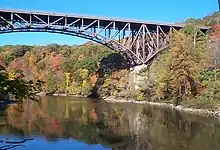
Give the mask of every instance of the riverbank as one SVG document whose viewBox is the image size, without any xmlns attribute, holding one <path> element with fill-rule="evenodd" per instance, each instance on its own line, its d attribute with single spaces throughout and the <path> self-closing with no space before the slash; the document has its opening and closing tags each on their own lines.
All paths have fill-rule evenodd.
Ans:
<svg viewBox="0 0 220 150">
<path fill-rule="evenodd" d="M 139 101 L 131 99 L 116 98 L 112 96 L 105 98 L 102 99 L 110 103 L 130 103 L 141 104 L 145 104 L 160 107 L 164 107 L 168 108 L 173 109 L 184 112 L 199 115 L 216 117 L 220 118 L 220 108 L 218 109 L 201 109 L 191 108 L 185 107 L 181 105 L 175 106 L 174 104 L 159 102 L 140 101 Z M 68 96 L 77 97 L 85 98 L 87 96 L 76 95 L 60 94 L 54 93 L 56 94 L 49 94 L 49 95 L 43 92 L 41 93 L 39 93 L 38 96 L 59 96 L 64 97 Z"/>
<path fill-rule="evenodd" d="M 109 97 L 102 99 L 110 103 L 129 103 L 144 104 L 160 107 L 164 107 L 168 108 L 173 109 L 184 112 L 198 115 L 209 116 L 220 118 L 220 108 L 218 109 L 210 109 L 212 110 L 206 109 L 202 109 L 188 108 L 180 105 L 176 106 L 172 104 L 166 103 L 153 102 L 143 101 L 139 101 L 130 99 L 126 100 L 128 99 L 119 99 L 112 97 Z"/>
<path fill-rule="evenodd" d="M 41 97 L 48 96 L 56 96 L 65 97 L 69 96 L 74 97 L 79 97 L 84 98 L 88 96 L 78 95 L 77 95 L 62 93 L 51 93 L 43 92 L 39 92 L 41 93 L 37 93 L 36 95 Z"/>
</svg>

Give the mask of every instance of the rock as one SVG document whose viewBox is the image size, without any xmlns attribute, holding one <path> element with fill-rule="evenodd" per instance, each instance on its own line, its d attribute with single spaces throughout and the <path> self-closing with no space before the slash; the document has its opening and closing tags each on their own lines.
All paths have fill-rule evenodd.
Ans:
<svg viewBox="0 0 220 150">
<path fill-rule="evenodd" d="M 125 96 L 129 95 L 128 91 L 123 91 L 119 92 L 117 96 L 120 97 L 127 97 Z"/>
<path fill-rule="evenodd" d="M 64 93 L 62 94 L 63 93 L 59 94 L 59 96 L 63 96 L 66 97 L 68 95 Z"/>
<path fill-rule="evenodd" d="M 103 99 L 109 101 L 114 101 L 115 99 L 115 97 L 114 96 L 110 96 L 106 98 Z"/>
<path fill-rule="evenodd" d="M 35 94 L 38 96 L 42 96 L 40 97 L 46 96 L 46 92 L 42 92 Z"/>
<path fill-rule="evenodd" d="M 64 96 L 64 97 L 69 95 L 65 94 L 67 93 L 55 93 L 51 95 L 56 96 Z"/>
<path fill-rule="evenodd" d="M 175 107 L 177 110 L 181 110 L 183 107 L 179 105 Z"/>
</svg>

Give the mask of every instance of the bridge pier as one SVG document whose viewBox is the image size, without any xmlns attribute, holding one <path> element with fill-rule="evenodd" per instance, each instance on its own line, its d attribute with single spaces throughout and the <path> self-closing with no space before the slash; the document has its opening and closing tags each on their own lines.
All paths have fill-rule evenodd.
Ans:
<svg viewBox="0 0 220 150">
<path fill-rule="evenodd" d="M 143 64 L 142 65 L 136 66 L 132 68 L 130 68 L 131 73 L 130 71 L 129 76 L 129 85 L 130 89 L 132 89 L 136 90 L 140 89 L 140 85 L 144 83 L 142 82 L 146 79 L 148 79 L 144 76 L 140 75 L 140 74 L 143 69 L 147 69 L 148 67 L 147 65 Z"/>
</svg>

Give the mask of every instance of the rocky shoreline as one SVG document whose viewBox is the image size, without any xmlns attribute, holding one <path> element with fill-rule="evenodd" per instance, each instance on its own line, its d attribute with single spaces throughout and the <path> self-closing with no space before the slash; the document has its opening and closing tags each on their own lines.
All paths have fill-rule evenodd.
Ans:
<svg viewBox="0 0 220 150">
<path fill-rule="evenodd" d="M 69 96 L 74 97 L 80 97 L 84 98 L 88 96 L 79 95 L 75 95 L 63 93 L 53 93 L 39 92 L 41 93 L 37 93 L 36 95 L 41 97 L 48 96 L 58 96 L 65 97 Z"/>
<path fill-rule="evenodd" d="M 184 112 L 198 115 L 209 116 L 216 117 L 220 119 L 220 108 L 218 109 L 204 109 L 188 108 L 180 105 L 176 106 L 172 104 L 166 103 L 157 102 L 139 101 L 132 99 L 114 98 L 116 97 L 110 96 L 112 97 L 101 98 L 104 100 L 110 103 L 127 103 L 144 104 L 151 105 L 153 106 L 164 107 L 168 108 L 173 109 Z M 57 93 L 52 94 L 48 94 L 44 92 L 43 92 L 36 94 L 39 96 L 62 96 L 66 97 L 67 96 L 81 97 L 85 97 L 87 96 L 74 95 L 60 94 L 62 93 L 57 94 Z"/>
<path fill-rule="evenodd" d="M 114 97 L 109 97 L 102 99 L 110 103 L 129 103 L 142 104 L 153 105 L 151 106 L 165 107 L 188 113 L 199 115 L 216 117 L 220 119 L 220 109 L 211 109 L 213 110 L 203 109 L 187 108 L 180 105 L 178 106 L 174 106 L 176 105 L 165 103 L 153 102 L 143 101 L 139 101 L 130 99 L 126 100 L 128 99 L 118 99 Z"/>
</svg>

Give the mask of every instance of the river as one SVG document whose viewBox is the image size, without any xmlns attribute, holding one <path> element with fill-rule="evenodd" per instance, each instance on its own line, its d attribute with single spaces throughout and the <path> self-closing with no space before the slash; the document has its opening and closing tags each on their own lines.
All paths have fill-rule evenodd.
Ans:
<svg viewBox="0 0 220 150">
<path fill-rule="evenodd" d="M 39 102 L 28 101 L 21 104 L 14 104 L 1 111 L 0 126 L 0 139 L 10 138 L 0 143 L 0 150 L 6 149 L 35 150 L 49 149 L 56 150 L 60 149 L 71 150 L 118 150 L 220 150 L 220 121 L 211 117 L 205 117 L 188 114 L 165 108 L 159 108 L 154 106 L 135 104 L 113 104 L 100 100 L 83 98 L 63 97 L 43 97 Z M 33 139 L 19 144 L 11 144 L 6 142 L 21 141 L 25 139 Z"/>
</svg>

